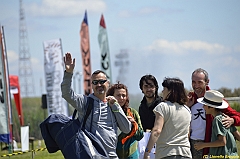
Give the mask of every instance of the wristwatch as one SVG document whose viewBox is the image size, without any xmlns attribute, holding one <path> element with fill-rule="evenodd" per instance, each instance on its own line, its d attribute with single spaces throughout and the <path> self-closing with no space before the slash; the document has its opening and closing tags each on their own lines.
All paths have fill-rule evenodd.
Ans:
<svg viewBox="0 0 240 159">
<path fill-rule="evenodd" d="M 150 152 L 152 151 L 146 147 L 145 152 L 151 153 Z"/>
</svg>

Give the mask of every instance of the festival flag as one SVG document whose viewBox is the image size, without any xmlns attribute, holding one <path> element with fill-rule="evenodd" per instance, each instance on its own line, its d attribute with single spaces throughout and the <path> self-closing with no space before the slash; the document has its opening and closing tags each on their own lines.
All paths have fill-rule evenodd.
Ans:
<svg viewBox="0 0 240 159">
<path fill-rule="evenodd" d="M 89 32 L 87 16 L 87 11 L 85 11 L 84 19 L 83 20 L 81 25 L 80 34 L 81 42 L 80 40 L 80 45 L 82 57 L 83 74 L 84 88 L 84 93 L 85 95 L 89 95 L 92 91 L 91 86 L 91 68 L 90 51 L 89 33 Z"/>
<path fill-rule="evenodd" d="M 62 48 L 61 39 L 54 39 L 52 40 L 45 41 L 43 42 L 44 48 L 44 66 L 45 70 L 46 88 L 47 93 L 46 95 L 47 99 L 47 103 L 48 115 L 55 114 L 64 114 L 68 116 L 68 107 L 67 103 L 62 97 L 60 87 L 63 77 L 64 69 Z"/>
<path fill-rule="evenodd" d="M 17 110 L 20 123 L 21 127 L 22 126 L 24 125 L 24 121 L 22 107 L 21 94 L 18 76 L 14 75 L 10 75 L 9 77 L 10 85 L 10 93 L 14 95 L 14 99 L 16 107 Z"/>
<path fill-rule="evenodd" d="M 106 74 L 109 81 L 112 82 L 111 69 L 110 54 L 109 50 L 108 39 L 106 27 L 103 15 L 101 15 L 99 30 L 98 38 L 101 54 L 101 67 L 102 69 Z"/>
<path fill-rule="evenodd" d="M 10 137 L 11 131 L 12 118 L 11 117 L 11 102 L 10 98 L 11 98 L 10 94 L 9 81 L 9 74 L 8 69 L 7 56 L 5 44 L 4 31 L 4 29 L 1 25 L 0 27 L 0 71 L 0 142 L 8 143 L 8 145 L 11 141 Z"/>
</svg>

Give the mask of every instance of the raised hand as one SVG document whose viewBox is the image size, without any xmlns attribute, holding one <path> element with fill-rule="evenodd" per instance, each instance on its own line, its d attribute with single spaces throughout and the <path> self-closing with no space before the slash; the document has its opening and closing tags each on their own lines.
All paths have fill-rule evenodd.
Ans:
<svg viewBox="0 0 240 159">
<path fill-rule="evenodd" d="M 64 61 L 66 72 L 70 73 L 74 73 L 73 72 L 75 65 L 75 57 L 72 61 L 72 57 L 70 52 L 68 52 L 65 54 Z"/>
<path fill-rule="evenodd" d="M 194 92 L 189 92 L 187 98 L 188 96 L 188 100 L 186 104 L 188 107 L 192 107 L 194 104 L 194 100 L 195 102 L 194 95 L 193 97 Z"/>
</svg>

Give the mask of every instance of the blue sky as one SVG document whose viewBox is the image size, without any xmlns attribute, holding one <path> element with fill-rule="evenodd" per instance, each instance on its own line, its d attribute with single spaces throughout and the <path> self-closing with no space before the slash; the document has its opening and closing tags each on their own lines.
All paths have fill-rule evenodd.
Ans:
<svg viewBox="0 0 240 159">
<path fill-rule="evenodd" d="M 44 58 L 43 49 L 43 41 L 59 38 L 62 40 L 63 53 L 69 51 L 76 59 L 76 71 L 82 72 L 80 46 L 79 47 L 80 39 L 79 32 L 81 23 L 83 19 L 85 10 L 87 10 L 90 35 L 90 48 L 92 67 L 92 71 L 100 68 L 100 51 L 98 43 L 98 37 L 99 25 L 101 14 L 104 15 L 108 36 L 113 78 L 113 83 L 120 78 L 124 79 L 123 83 L 127 85 L 131 94 L 142 93 L 138 87 L 139 79 L 146 74 L 153 74 L 157 79 L 160 86 L 164 77 L 178 77 L 183 80 L 186 88 L 191 90 L 191 74 L 193 70 L 200 67 L 205 69 L 209 72 L 210 80 L 210 87 L 215 90 L 224 87 L 232 89 L 240 87 L 240 20 L 238 17 L 240 14 L 240 1 L 236 0 L 227 1 L 219 0 L 197 0 L 193 1 L 185 0 L 162 0 L 142 1 L 82 0 L 23 0 L 28 36 L 28 43 L 30 51 L 33 75 L 35 83 L 36 96 L 41 96 L 45 91 Z M 0 20 L 0 24 L 4 26 L 9 65 L 10 74 L 18 75 L 19 30 L 19 1 L 13 0 L 0 0 L 1 9 Z M 119 67 L 115 67 L 116 55 L 120 53 L 120 50 L 127 50 L 129 57 L 124 61 L 129 61 L 129 65 L 124 66 L 123 70 L 123 74 L 119 75 Z M 160 87 L 159 92 L 163 89 Z"/>
</svg>

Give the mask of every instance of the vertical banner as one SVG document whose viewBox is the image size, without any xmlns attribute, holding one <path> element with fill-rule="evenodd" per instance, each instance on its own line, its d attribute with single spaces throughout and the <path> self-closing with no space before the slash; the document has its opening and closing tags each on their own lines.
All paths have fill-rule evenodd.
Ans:
<svg viewBox="0 0 240 159">
<path fill-rule="evenodd" d="M 16 105 L 16 108 L 17 110 L 20 123 L 21 127 L 22 126 L 24 125 L 24 121 L 22 109 L 22 104 L 20 92 L 21 92 L 20 89 L 18 76 L 12 75 L 9 76 L 10 82 L 10 90 L 11 94 L 15 95 L 14 96 L 14 100 Z"/>
<path fill-rule="evenodd" d="M 87 95 L 91 93 L 92 92 L 91 85 L 91 68 L 90 51 L 89 33 L 89 32 L 87 16 L 87 11 L 85 11 L 84 19 L 83 20 L 81 25 L 80 36 L 81 39 L 80 44 L 81 52 L 82 56 L 83 74 L 83 78 L 84 84 L 83 82 L 84 88 L 84 94 Z"/>
<path fill-rule="evenodd" d="M 10 98 L 9 79 L 8 67 L 7 60 L 7 56 L 5 46 L 4 31 L 2 26 L 0 26 L 0 142 L 9 143 L 10 143 L 10 136 L 11 130 L 10 132 L 11 116 L 11 107 Z"/>
<path fill-rule="evenodd" d="M 109 81 L 112 82 L 111 67 L 110 56 L 108 40 L 107 32 L 105 23 L 103 15 L 101 15 L 99 30 L 98 39 L 99 44 L 101 53 L 101 68 L 106 74 Z"/>
<path fill-rule="evenodd" d="M 44 50 L 44 65 L 45 73 L 46 87 L 47 95 L 46 93 L 47 99 L 47 103 L 48 115 L 55 114 L 64 114 L 68 116 L 68 109 L 67 102 L 62 98 L 61 93 L 60 87 L 63 76 L 64 71 L 63 58 L 62 50 L 61 39 L 54 39 L 52 40 L 45 41 L 43 42 Z"/>
</svg>

